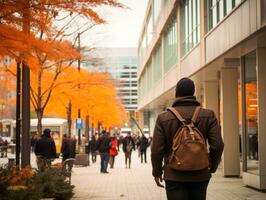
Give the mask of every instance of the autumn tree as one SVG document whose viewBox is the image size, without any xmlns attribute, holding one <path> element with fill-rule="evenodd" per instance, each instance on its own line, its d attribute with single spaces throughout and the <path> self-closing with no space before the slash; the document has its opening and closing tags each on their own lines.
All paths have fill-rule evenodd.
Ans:
<svg viewBox="0 0 266 200">
<path fill-rule="evenodd" d="M 65 117 L 67 116 L 69 124 L 69 134 L 71 130 L 71 126 L 72 118 L 77 118 L 77 112 L 71 112 L 71 109 L 76 110 L 81 107 L 82 109 L 82 118 L 85 119 L 86 115 L 90 114 L 90 122 L 96 124 L 96 122 L 101 121 L 108 127 L 117 126 L 121 125 L 123 117 L 122 115 L 123 111 L 123 107 L 120 101 L 117 96 L 113 81 L 108 74 L 104 73 L 92 73 L 87 71 L 82 68 L 80 72 L 75 68 L 69 68 L 61 77 L 62 81 L 67 80 L 70 82 L 59 85 L 55 91 L 53 96 L 47 106 L 45 114 L 51 115 L 59 117 Z"/>
<path fill-rule="evenodd" d="M 80 57 L 72 46 L 63 40 L 72 36 L 77 38 L 77 32 L 84 32 L 96 24 L 100 24 L 105 23 L 105 20 L 99 16 L 95 10 L 100 6 L 124 7 L 115 0 L 99 0 L 95 1 L 87 0 L 48 0 L 44 1 L 40 0 L 19 0 L 15 1 L 3 0 L 0 7 L 0 54 L 7 55 L 12 57 L 20 61 L 26 62 L 37 75 L 36 76 L 38 85 L 35 91 L 31 87 L 31 97 L 38 119 L 38 132 L 41 133 L 41 119 L 46 106 L 51 96 L 56 81 L 60 75 L 64 71 L 63 66 L 69 66 Z M 50 76 L 51 82 L 47 88 L 43 90 L 42 85 L 42 77 L 45 73 Z M 77 19 L 81 19 L 85 20 L 84 26 L 78 27 L 74 31 L 72 25 Z M 29 32 L 25 31 L 25 24 L 28 26 Z M 64 24 L 59 27 L 58 24 Z M 76 40 L 74 38 L 74 44 Z"/>
</svg>

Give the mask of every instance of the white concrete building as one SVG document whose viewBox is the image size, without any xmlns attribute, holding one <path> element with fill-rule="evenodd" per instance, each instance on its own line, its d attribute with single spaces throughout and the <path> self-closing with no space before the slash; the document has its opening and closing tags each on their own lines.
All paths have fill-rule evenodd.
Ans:
<svg viewBox="0 0 266 200">
<path fill-rule="evenodd" d="M 138 51 L 139 56 L 138 67 L 139 97 L 138 107 L 140 114 L 140 126 L 148 126 L 153 131 L 156 118 L 159 113 L 174 101 L 174 89 L 178 80 L 183 77 L 191 77 L 196 83 L 196 96 L 203 106 L 214 110 L 221 124 L 225 148 L 222 161 L 223 172 L 224 176 L 242 176 L 245 184 L 258 189 L 265 190 L 266 186 L 266 68 L 266 0 L 150 0 L 147 9 L 139 42 Z"/>
</svg>

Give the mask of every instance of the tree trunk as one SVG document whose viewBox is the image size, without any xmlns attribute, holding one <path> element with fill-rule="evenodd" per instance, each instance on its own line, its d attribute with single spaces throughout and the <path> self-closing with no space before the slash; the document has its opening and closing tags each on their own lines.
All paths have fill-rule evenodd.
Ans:
<svg viewBox="0 0 266 200">
<path fill-rule="evenodd" d="M 36 110 L 36 111 L 38 123 L 37 121 L 37 132 L 40 137 L 42 134 L 42 125 L 43 111 L 42 109 L 40 109 Z"/>
<path fill-rule="evenodd" d="M 89 121 L 89 115 L 86 116 L 85 125 L 85 136 L 87 141 L 89 141 L 90 136 L 89 133 L 89 128 L 90 130 L 89 124 L 90 126 Z"/>
<path fill-rule="evenodd" d="M 68 128 L 68 132 L 69 136 L 71 136 L 72 122 L 72 104 L 70 100 L 68 107 L 67 108 L 67 118 Z"/>
<path fill-rule="evenodd" d="M 35 110 L 37 117 L 38 120 L 37 125 L 37 132 L 40 137 L 42 134 L 42 120 L 43 116 L 42 99 L 42 93 L 41 95 L 42 89 L 42 70 L 39 70 L 38 75 L 38 79 L 37 96 L 37 108 Z"/>
</svg>

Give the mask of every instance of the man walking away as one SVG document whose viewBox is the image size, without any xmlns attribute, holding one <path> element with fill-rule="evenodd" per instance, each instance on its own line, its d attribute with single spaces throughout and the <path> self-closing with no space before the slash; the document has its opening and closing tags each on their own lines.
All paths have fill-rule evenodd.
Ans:
<svg viewBox="0 0 266 200">
<path fill-rule="evenodd" d="M 76 148 L 75 140 L 65 134 L 64 133 L 63 137 L 61 149 L 61 152 L 63 156 L 63 161 L 64 161 L 70 158 L 75 158 L 75 146 Z"/>
<path fill-rule="evenodd" d="M 93 135 L 91 140 L 89 142 L 89 146 L 92 158 L 92 163 L 95 163 L 96 162 L 97 152 L 96 154 L 97 146 L 97 141 L 95 136 Z"/>
<path fill-rule="evenodd" d="M 143 163 L 143 156 L 144 158 L 144 162 L 147 163 L 147 159 L 146 155 L 147 149 L 149 145 L 149 144 L 148 140 L 144 134 L 142 134 L 142 137 L 140 139 L 140 145 L 139 145 L 141 157 L 141 163 Z"/>
<path fill-rule="evenodd" d="M 43 132 L 43 134 L 40 139 L 36 142 L 35 147 L 35 154 L 37 157 L 37 161 L 38 169 L 40 170 L 44 170 L 45 166 L 42 166 L 47 164 L 50 165 L 51 165 L 51 159 L 57 158 L 56 157 L 56 150 L 55 143 L 53 139 L 51 139 L 51 134 L 50 136 L 51 130 L 49 129 L 45 129 Z"/>
<path fill-rule="evenodd" d="M 133 138 L 132 139 L 131 134 L 129 131 L 127 135 L 124 139 L 123 142 L 123 149 L 125 156 L 125 164 L 127 169 L 127 167 L 130 168 L 131 166 L 131 158 L 132 150 L 135 150 L 135 146 Z"/>
<path fill-rule="evenodd" d="M 170 109 L 163 112 L 158 116 L 154 130 L 153 141 L 151 149 L 152 171 L 156 183 L 159 187 L 163 187 L 162 183 L 162 175 L 164 172 L 164 178 L 166 186 L 167 200 L 205 200 L 206 198 L 207 187 L 211 177 L 211 173 L 215 172 L 219 164 L 223 150 L 224 145 L 222 139 L 219 125 L 213 111 L 206 109 L 200 108 L 200 104 L 193 95 L 194 95 L 195 89 L 194 82 L 187 78 L 183 78 L 176 84 L 176 99 Z M 193 154 L 193 151 L 185 151 L 193 147 L 197 152 L 197 154 Z M 208 155 L 205 142 L 207 141 L 209 145 L 209 153 Z M 181 158 L 187 158 L 190 162 L 184 160 Z M 164 167 L 162 167 L 162 162 L 164 158 Z M 194 156 L 194 160 L 191 159 L 192 155 Z M 181 138 L 184 134 L 186 134 L 185 137 Z M 200 157 L 203 159 L 198 159 L 197 156 Z M 183 147 L 183 151 L 179 150 Z"/>
<path fill-rule="evenodd" d="M 99 151 L 101 159 L 101 173 L 108 173 L 107 170 L 109 159 L 109 153 L 111 141 L 108 135 L 105 130 L 103 130 L 101 135 L 98 141 L 97 150 Z"/>
</svg>

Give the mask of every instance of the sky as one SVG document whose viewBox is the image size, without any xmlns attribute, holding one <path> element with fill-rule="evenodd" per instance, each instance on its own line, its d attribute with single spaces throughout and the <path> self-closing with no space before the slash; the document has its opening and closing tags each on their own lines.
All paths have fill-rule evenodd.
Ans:
<svg viewBox="0 0 266 200">
<path fill-rule="evenodd" d="M 95 47 L 105 47 L 109 48 L 114 47 L 137 47 L 141 31 L 145 13 L 148 0 L 120 0 L 120 2 L 130 8 L 128 9 L 108 8 L 104 8 L 98 9 L 101 15 L 107 22 L 107 24 L 99 25 L 95 27 L 87 34 L 82 39 L 82 43 L 90 46 L 91 44 Z"/>
</svg>

